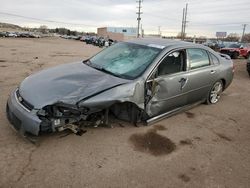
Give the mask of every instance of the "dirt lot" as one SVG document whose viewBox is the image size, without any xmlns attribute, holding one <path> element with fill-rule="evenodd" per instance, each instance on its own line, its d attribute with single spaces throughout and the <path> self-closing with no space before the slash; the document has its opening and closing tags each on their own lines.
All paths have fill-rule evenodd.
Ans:
<svg viewBox="0 0 250 188">
<path fill-rule="evenodd" d="M 235 60 L 236 72 L 233 83 L 224 93 L 218 105 L 200 105 L 185 113 L 179 114 L 159 122 L 155 125 L 141 127 L 137 128 L 130 125 L 114 123 L 114 128 L 88 128 L 86 133 L 80 137 L 73 134 L 67 136 L 63 133 L 49 134 L 39 138 L 39 143 L 35 145 L 23 139 L 10 127 L 5 114 L 5 105 L 9 94 L 26 76 L 45 68 L 86 58 L 99 51 L 100 49 L 80 42 L 61 39 L 0 39 L 0 160 L 0 187 L 179 187 L 214 187 L 218 188 L 227 187 L 250 187 L 250 100 L 250 80 L 245 69 L 245 59 Z"/>
</svg>

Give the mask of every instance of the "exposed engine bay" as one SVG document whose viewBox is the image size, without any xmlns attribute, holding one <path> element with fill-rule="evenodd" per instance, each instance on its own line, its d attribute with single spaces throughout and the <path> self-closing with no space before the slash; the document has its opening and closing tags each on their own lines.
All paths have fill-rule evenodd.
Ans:
<svg viewBox="0 0 250 188">
<path fill-rule="evenodd" d="M 124 121 L 128 121 L 137 127 L 137 123 L 143 119 L 143 114 L 141 110 L 131 103 L 121 103 L 113 105 L 109 108 L 90 113 L 90 109 L 83 107 L 79 107 L 79 108 L 75 105 L 71 105 L 60 103 L 57 104 L 46 106 L 37 112 L 38 117 L 42 120 L 40 129 L 41 133 L 44 132 L 54 132 L 58 131 L 60 132 L 68 129 L 77 135 L 82 135 L 83 129 L 85 127 L 97 127 L 99 126 L 112 127 L 111 123 L 109 120 L 110 116 L 111 116 Z"/>
</svg>

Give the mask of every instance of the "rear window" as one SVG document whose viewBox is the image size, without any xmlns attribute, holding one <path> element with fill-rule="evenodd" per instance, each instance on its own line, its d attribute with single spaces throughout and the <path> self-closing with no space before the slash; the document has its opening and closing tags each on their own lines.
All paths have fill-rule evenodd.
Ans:
<svg viewBox="0 0 250 188">
<path fill-rule="evenodd" d="M 205 50 L 201 49 L 187 49 L 187 52 L 189 60 L 190 68 L 191 70 L 207 66 L 211 65 L 210 64 L 210 63 L 209 59 L 208 54 Z"/>
<path fill-rule="evenodd" d="M 214 65 L 218 65 L 219 64 L 219 60 L 214 54 L 210 53 L 211 58 Z"/>
</svg>

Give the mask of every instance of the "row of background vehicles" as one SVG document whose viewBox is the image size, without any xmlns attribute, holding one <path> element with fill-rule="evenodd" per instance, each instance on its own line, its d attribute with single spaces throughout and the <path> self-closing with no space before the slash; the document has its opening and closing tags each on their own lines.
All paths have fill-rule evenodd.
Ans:
<svg viewBox="0 0 250 188">
<path fill-rule="evenodd" d="M 85 43 L 87 44 L 91 44 L 96 46 L 103 47 L 105 46 L 106 47 L 110 46 L 115 43 L 118 42 L 111 39 L 102 37 L 90 36 L 92 37 L 84 37 L 84 35 L 81 39 L 81 41 L 87 42 Z"/>
<path fill-rule="evenodd" d="M 215 50 L 215 51 L 219 51 L 221 53 L 228 55 L 233 59 L 237 59 L 239 57 L 243 57 L 247 59 L 250 55 L 250 45 L 249 43 L 231 42 L 223 42 L 219 40 L 215 41 L 211 40 L 207 40 L 204 44 L 204 45 L 209 47 Z"/>
<path fill-rule="evenodd" d="M 0 32 L 0 37 L 11 37 L 15 38 L 19 37 L 28 38 L 41 38 L 41 35 L 33 32 Z"/>
<path fill-rule="evenodd" d="M 108 38 L 101 37 L 95 36 L 88 36 L 90 35 L 85 36 L 77 35 L 79 36 L 67 35 L 61 35 L 60 37 L 65 39 L 69 39 L 78 40 L 84 42 L 86 42 L 86 44 L 90 44 L 101 47 L 106 47 L 110 46 L 115 43 L 118 42 Z M 39 34 L 34 32 L 0 32 L 0 37 L 6 37 L 15 38 L 19 37 L 26 38 L 40 38 L 45 36 L 47 36 L 43 34 Z"/>
<path fill-rule="evenodd" d="M 236 59 L 239 57 L 243 57 L 247 59 L 250 55 L 250 45 L 249 43 L 229 42 L 224 42 L 220 40 L 208 40 L 204 43 L 204 45 L 209 47 L 224 54 L 229 55 L 232 59 Z M 86 35 L 88 36 L 83 36 L 77 35 L 79 36 L 67 35 L 62 35 L 59 37 L 66 39 L 70 39 L 79 40 L 85 42 L 87 43 L 85 44 L 90 44 L 101 47 L 107 47 L 117 42 L 109 38 L 100 37 L 96 36 L 92 36 Z M 0 37 L 11 37 L 15 38 L 19 37 L 28 38 L 40 38 L 43 36 L 39 34 L 32 32 L 0 32 Z"/>
<path fill-rule="evenodd" d="M 249 58 L 250 54 L 250 44 L 246 43 L 230 43 L 226 45 L 224 45 L 226 46 L 220 49 L 220 53 L 226 54 L 230 56 L 233 59 L 237 59 L 239 57 L 243 57 L 247 59 Z"/>
<path fill-rule="evenodd" d="M 250 55 L 250 44 L 246 43 L 232 42 L 224 42 L 220 40 L 207 40 L 204 44 L 203 42 L 204 45 L 209 47 L 216 51 L 228 55 L 233 59 L 237 59 L 239 57 L 243 57 L 247 59 Z M 85 42 L 87 43 L 85 44 L 90 44 L 101 47 L 107 47 L 117 42 L 111 39 L 102 37 L 94 36 L 78 36 L 62 35 L 61 38 L 68 39 L 72 39 L 79 40 Z"/>
<path fill-rule="evenodd" d="M 246 69 L 250 77 L 250 44 L 248 43 L 231 42 L 213 41 L 208 41 L 204 43 L 204 45 L 209 47 L 215 50 L 215 51 L 219 51 L 220 53 L 228 55 L 233 59 L 237 59 L 238 57 L 242 57 L 246 59 L 247 59 Z"/>
<path fill-rule="evenodd" d="M 66 39 L 70 39 L 79 40 L 86 43 L 87 44 L 91 44 L 95 46 L 103 47 L 107 47 L 112 45 L 113 44 L 117 42 L 118 41 L 115 41 L 109 38 L 100 37 L 96 36 L 75 36 L 67 35 L 63 35 L 59 37 Z"/>
</svg>

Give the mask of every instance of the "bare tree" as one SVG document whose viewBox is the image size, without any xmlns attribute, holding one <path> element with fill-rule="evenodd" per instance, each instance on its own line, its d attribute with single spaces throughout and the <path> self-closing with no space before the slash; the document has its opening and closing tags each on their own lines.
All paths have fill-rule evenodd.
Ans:
<svg viewBox="0 0 250 188">
<path fill-rule="evenodd" d="M 246 34 L 245 34 L 242 40 L 244 42 L 250 43 L 250 33 Z"/>
<path fill-rule="evenodd" d="M 231 33 L 224 39 L 227 41 L 234 42 L 238 42 L 240 38 L 239 34 L 235 33 Z"/>
<path fill-rule="evenodd" d="M 176 38 L 181 39 L 182 37 L 183 36 L 185 38 L 186 37 L 186 33 L 183 33 L 183 35 L 182 34 L 180 31 L 177 35 Z M 183 35 L 184 35 L 184 36 Z"/>
<path fill-rule="evenodd" d="M 48 27 L 46 25 L 42 25 L 39 27 L 39 31 L 44 34 L 47 34 L 48 32 Z"/>
</svg>

